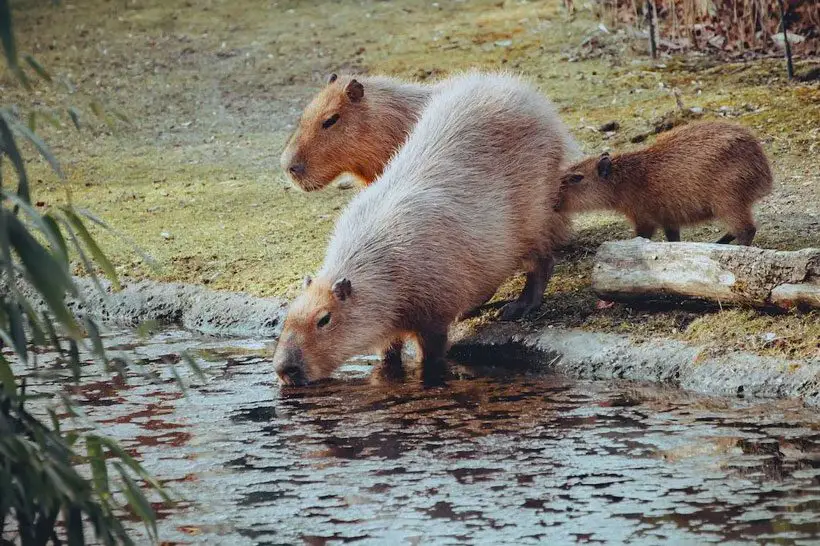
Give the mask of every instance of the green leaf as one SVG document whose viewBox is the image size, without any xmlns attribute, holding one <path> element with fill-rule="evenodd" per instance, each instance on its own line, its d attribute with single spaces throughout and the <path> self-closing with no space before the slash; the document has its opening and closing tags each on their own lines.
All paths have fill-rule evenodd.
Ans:
<svg viewBox="0 0 820 546">
<path fill-rule="evenodd" d="M 23 160 L 11 129 L 11 125 L 7 121 L 4 112 L 0 110 L 0 141 L 2 144 L 2 150 L 10 159 L 18 175 L 18 188 L 17 192 L 21 199 L 30 203 L 30 196 L 28 180 Z"/>
<path fill-rule="evenodd" d="M 105 121 L 105 114 L 101 104 L 98 101 L 94 100 L 89 103 L 89 107 L 94 115 L 100 119 Z"/>
<path fill-rule="evenodd" d="M 68 254 L 69 256 L 67 245 L 57 222 L 51 214 L 47 214 L 42 216 L 43 221 L 46 223 L 53 237 L 56 242 L 60 252 L 55 252 L 61 260 L 67 271 L 69 267 Z"/>
<path fill-rule="evenodd" d="M 79 130 L 81 129 L 80 118 L 79 112 L 73 107 L 68 107 L 68 113 L 76 129 Z"/>
<path fill-rule="evenodd" d="M 50 165 L 52 169 L 61 179 L 66 178 L 56 158 L 52 153 L 49 147 L 36 134 L 31 131 L 24 125 L 17 123 L 6 114 L 4 116 L 7 122 L 11 126 L 31 142 L 41 155 Z"/>
<path fill-rule="evenodd" d="M 205 374 L 201 368 L 195 360 L 187 351 L 183 351 L 180 355 L 181 357 L 199 380 L 203 381 L 207 380 Z"/>
<path fill-rule="evenodd" d="M 91 253 L 94 259 L 101 267 L 111 282 L 115 290 L 120 290 L 121 286 L 115 268 L 101 250 L 79 217 L 74 212 L 70 207 L 60 207 L 84 243 Z"/>
<path fill-rule="evenodd" d="M 114 463 L 123 481 L 123 493 L 126 499 L 135 512 L 143 521 L 150 536 L 155 539 L 157 535 L 156 516 L 152 508 L 143 494 L 139 487 L 129 475 L 126 469 L 119 463 Z"/>
<path fill-rule="evenodd" d="M 13 203 L 23 209 L 36 226 L 46 237 L 49 241 L 51 245 L 53 253 L 64 259 L 67 271 L 68 267 L 68 254 L 66 245 L 59 227 L 49 215 L 42 215 L 28 202 L 16 195 L 0 190 L 0 195 Z"/>
<path fill-rule="evenodd" d="M 24 58 L 29 65 L 41 78 L 47 82 L 51 83 L 52 81 L 51 76 L 39 62 L 30 55 L 26 55 Z"/>
<path fill-rule="evenodd" d="M 72 336 L 80 336 L 81 332 L 77 323 L 65 304 L 64 298 L 67 293 L 75 294 L 76 290 L 68 273 L 55 258 L 41 245 L 34 239 L 23 224 L 14 216 L 10 214 L 4 209 L 0 209 L 0 213 L 4 216 L 7 225 L 9 240 L 20 258 L 29 279 L 57 318 Z"/>
<path fill-rule="evenodd" d="M 121 111 L 117 109 L 111 109 L 111 110 L 115 117 L 128 124 L 132 124 L 129 118 Z"/>
<path fill-rule="evenodd" d="M 86 436 L 86 445 L 89 463 L 92 471 L 92 476 L 97 493 L 102 496 L 106 496 L 110 495 L 109 481 L 106 461 L 103 454 L 102 445 L 98 437 L 93 435 Z"/>
<path fill-rule="evenodd" d="M 9 0 L 0 0 L 0 43 L 4 52 L 7 64 L 12 73 L 14 73 L 26 90 L 30 89 L 28 80 L 19 65 L 15 40 L 12 27 L 12 20 Z"/>
<path fill-rule="evenodd" d="M 84 319 L 84 324 L 88 333 L 88 337 L 92 344 L 93 350 L 96 356 L 103 361 L 104 367 L 104 371 L 108 373 L 110 364 L 100 336 L 100 333 L 95 323 L 86 316 Z"/>
<path fill-rule="evenodd" d="M 11 399 L 16 398 L 17 384 L 15 376 L 7 360 L 0 353 L 0 384 L 2 384 L 3 389 Z"/>
<path fill-rule="evenodd" d="M 72 371 L 74 382 L 79 383 L 81 376 L 81 363 L 79 357 L 79 349 L 77 343 L 74 339 L 69 339 L 69 366 Z"/>
<path fill-rule="evenodd" d="M 36 131 L 37 119 L 37 113 L 35 110 L 31 110 L 29 114 L 27 122 L 28 127 L 32 132 Z"/>
<path fill-rule="evenodd" d="M 13 342 L 13 346 L 20 360 L 27 364 L 28 358 L 25 330 L 22 312 L 16 302 L 11 300 L 6 307 L 6 311 L 9 320 L 10 332 L 9 332 Z"/>
</svg>

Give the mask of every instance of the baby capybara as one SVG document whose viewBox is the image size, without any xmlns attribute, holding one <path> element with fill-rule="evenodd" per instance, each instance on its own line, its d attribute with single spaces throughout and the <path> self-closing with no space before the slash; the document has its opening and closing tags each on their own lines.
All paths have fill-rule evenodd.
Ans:
<svg viewBox="0 0 820 546">
<path fill-rule="evenodd" d="M 637 236 L 651 238 L 657 228 L 662 227 L 668 241 L 680 241 L 680 227 L 718 218 L 728 226 L 728 232 L 717 243 L 728 243 L 735 239 L 742 245 L 750 245 L 756 232 L 751 208 L 753 204 L 772 190 L 772 175 L 767 158 L 759 142 L 748 129 L 733 123 L 712 121 L 687 124 L 659 137 L 654 145 L 632 152 L 588 158 L 566 169 L 558 209 L 567 212 L 578 212 L 610 209 L 623 213 L 634 226 Z"/>
<path fill-rule="evenodd" d="M 517 317 L 540 304 L 547 277 L 552 272 L 552 249 L 565 239 L 568 225 L 566 215 L 552 211 L 560 189 L 561 166 L 569 136 L 549 101 L 513 76 L 472 73 L 448 80 L 432 98 L 411 135 L 376 183 L 367 187 L 351 201 L 338 220 L 321 269 L 291 305 L 274 357 L 275 370 L 284 384 L 300 384 L 328 376 L 348 358 L 373 350 L 382 352 L 381 376 L 402 377 L 401 348 L 406 338 L 415 337 L 422 351 L 422 379 L 435 383 L 442 379 L 449 326 L 458 316 L 484 301 L 525 262 L 529 264 L 528 283 L 521 296 L 504 310 Z"/>
<path fill-rule="evenodd" d="M 382 172 L 388 161 L 404 143 L 436 85 L 422 85 L 382 76 L 338 76 L 332 73 L 326 86 L 305 109 L 294 132 L 280 158 L 282 168 L 300 188 L 307 192 L 322 189 L 343 173 L 353 174 L 363 185 L 372 183 Z"/>
</svg>

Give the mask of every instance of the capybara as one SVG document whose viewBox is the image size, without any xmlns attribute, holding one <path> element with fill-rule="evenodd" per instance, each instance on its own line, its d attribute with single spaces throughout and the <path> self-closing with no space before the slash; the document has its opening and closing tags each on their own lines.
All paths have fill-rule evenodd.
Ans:
<svg viewBox="0 0 820 546">
<path fill-rule="evenodd" d="M 367 185 L 377 179 L 390 159 L 402 145 L 415 125 L 435 86 L 411 83 L 384 76 L 338 76 L 332 73 L 326 86 L 307 106 L 280 159 L 282 168 L 300 188 L 306 191 L 321 190 L 343 173 L 353 174 L 361 184 Z"/>
<path fill-rule="evenodd" d="M 552 249 L 566 239 L 568 216 L 552 211 L 558 195 L 566 144 L 571 140 L 549 101 L 513 76 L 471 73 L 448 80 L 432 98 L 408 140 L 378 180 L 353 198 L 338 220 L 321 269 L 291 305 L 274 357 L 274 366 L 283 384 L 301 384 L 328 376 L 349 357 L 375 350 L 383 355 L 380 375 L 390 377 L 402 376 L 401 347 L 406 338 L 415 337 L 422 352 L 422 380 L 434 384 L 443 378 L 448 327 L 458 316 L 486 300 L 511 275 L 524 264 L 528 264 L 527 285 L 518 298 L 504 309 L 508 317 L 521 315 L 539 305 L 553 264 Z"/>
<path fill-rule="evenodd" d="M 680 227 L 715 219 L 723 220 L 729 230 L 717 243 L 728 243 L 735 239 L 742 245 L 750 245 L 756 232 L 751 205 L 771 191 L 772 175 L 767 158 L 759 142 L 749 130 L 737 124 L 715 121 L 686 124 L 659 137 L 655 144 L 637 151 L 589 158 L 571 166 L 565 172 L 558 209 L 567 212 L 613 209 L 624 214 L 634 226 L 637 236 L 651 238 L 658 226 L 663 228 L 668 241 L 680 241 Z"/>
</svg>

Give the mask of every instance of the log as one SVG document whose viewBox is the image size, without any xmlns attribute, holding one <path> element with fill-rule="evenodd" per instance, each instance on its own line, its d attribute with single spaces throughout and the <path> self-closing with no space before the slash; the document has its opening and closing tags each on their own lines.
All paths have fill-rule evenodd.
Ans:
<svg viewBox="0 0 820 546">
<path fill-rule="evenodd" d="M 797 251 L 781 251 L 742 246 L 705 243 L 655 243 L 643 238 L 636 238 L 631 240 L 607 242 L 600 246 L 595 256 L 592 277 L 592 288 L 603 300 L 630 301 L 674 297 L 694 298 L 728 304 L 787 309 L 798 308 L 820 308 L 820 249 L 808 248 Z"/>
</svg>

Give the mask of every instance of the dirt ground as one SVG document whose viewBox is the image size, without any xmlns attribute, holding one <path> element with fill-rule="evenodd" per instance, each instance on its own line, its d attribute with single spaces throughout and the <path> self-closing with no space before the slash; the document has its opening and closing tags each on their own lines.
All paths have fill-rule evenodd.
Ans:
<svg viewBox="0 0 820 546">
<path fill-rule="evenodd" d="M 685 107 L 701 110 L 704 118 L 728 117 L 754 129 L 764 142 L 776 174 L 776 191 L 757 207 L 759 246 L 783 249 L 820 246 L 820 176 L 816 156 L 820 148 L 820 84 L 789 84 L 780 58 L 730 65 L 700 53 L 651 61 L 644 42 L 614 29 L 602 30 L 591 12 L 583 9 L 569 18 L 558 0 L 364 1 L 92 0 L 60 3 L 22 0 L 14 3 L 20 51 L 32 54 L 55 75 L 58 85 L 37 84 L 35 97 L 26 97 L 7 74 L 0 73 L 1 98 L 41 117 L 72 104 L 85 113 L 83 131 L 75 131 L 65 116 L 61 127 L 41 123 L 39 130 L 61 158 L 69 179 L 62 183 L 38 161 L 31 161 L 35 196 L 47 208 L 67 199 L 98 214 L 121 234 L 98 234 L 122 276 L 199 283 L 221 290 L 240 290 L 259 295 L 292 295 L 301 276 L 319 266 L 335 216 L 355 190 L 303 194 L 287 185 L 277 158 L 300 110 L 330 72 L 384 73 L 425 81 L 465 68 L 507 69 L 525 74 L 556 104 L 587 153 L 635 148 L 630 139 L 677 109 L 671 90 L 678 87 Z M 535 323 L 631 333 L 638 337 L 659 335 L 710 343 L 716 351 L 743 348 L 763 353 L 797 356 L 820 355 L 820 314 L 770 314 L 749 310 L 623 306 L 599 309 L 588 285 L 592 254 L 601 241 L 632 236 L 627 222 L 615 215 L 595 214 L 578 218 L 576 239 L 563 254 Z M 684 240 L 710 241 L 719 238 L 721 226 L 707 225 L 683 231 Z M 597 130 L 600 124 L 618 120 L 621 130 L 608 135 Z M 146 264 L 133 250 L 134 243 L 155 259 L 157 268 Z M 98 101 L 112 121 L 107 126 L 92 114 Z M 516 278 L 498 293 L 507 298 L 523 282 Z M 811 59 L 797 61 L 798 74 L 819 65 Z M 475 320 L 477 326 L 496 317 L 492 310 Z M 131 123 L 117 120 L 113 112 L 125 113 Z"/>
</svg>

